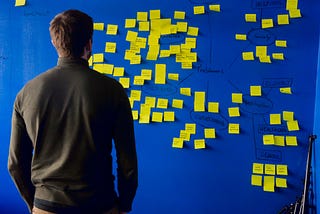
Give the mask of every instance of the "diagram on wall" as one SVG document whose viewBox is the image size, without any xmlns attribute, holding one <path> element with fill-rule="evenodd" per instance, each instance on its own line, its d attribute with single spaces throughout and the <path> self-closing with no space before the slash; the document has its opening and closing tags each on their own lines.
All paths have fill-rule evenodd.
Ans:
<svg viewBox="0 0 320 214">
<path fill-rule="evenodd" d="M 235 211 L 251 213 L 275 213 L 301 196 L 306 162 L 308 137 L 312 134 L 317 50 L 311 43 L 318 43 L 316 34 L 308 34 L 308 43 L 300 42 L 306 40 L 304 32 L 310 32 L 314 25 L 310 11 L 310 6 L 296 0 L 253 0 L 246 2 L 207 0 L 154 1 L 147 4 L 141 0 L 129 1 L 124 0 L 117 2 L 94 1 L 90 3 L 83 1 L 67 1 L 66 6 L 82 9 L 94 17 L 94 42 L 93 53 L 88 64 L 96 70 L 118 80 L 126 90 L 130 100 L 135 124 L 140 167 L 140 185 L 133 213 L 146 213 L 145 210 L 152 210 L 152 213 L 165 213 L 170 210 L 174 213 L 236 213 Z M 22 29 L 41 19 L 48 21 L 58 12 L 66 8 L 52 3 L 54 9 L 49 8 L 39 1 L 29 1 L 19 4 L 11 10 L 20 15 Z M 39 48 L 40 53 L 46 51 Z M 231 200 L 234 206 L 230 206 Z"/>
</svg>

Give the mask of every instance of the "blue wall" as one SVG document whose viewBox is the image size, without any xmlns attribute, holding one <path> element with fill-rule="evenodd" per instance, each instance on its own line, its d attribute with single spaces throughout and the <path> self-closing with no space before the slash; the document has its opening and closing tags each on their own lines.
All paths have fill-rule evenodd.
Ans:
<svg viewBox="0 0 320 214">
<path fill-rule="evenodd" d="M 27 0 L 26 6 L 16 8 L 11 0 L 0 4 L 0 12 L 0 147 L 0 213 L 26 213 L 26 208 L 9 177 L 6 167 L 10 134 L 10 120 L 13 102 L 16 94 L 25 83 L 40 73 L 56 64 L 56 53 L 50 42 L 48 31 L 49 21 L 60 11 L 71 8 L 80 9 L 90 14 L 96 22 L 107 24 L 117 24 L 119 28 L 116 36 L 106 35 L 105 31 L 95 31 L 93 53 L 104 53 L 105 63 L 125 68 L 124 77 L 130 78 L 130 86 L 127 90 L 129 97 L 132 90 L 141 91 L 141 101 L 136 101 L 132 110 L 139 110 L 146 96 L 167 99 L 169 103 L 168 108 L 152 108 L 151 112 L 160 112 L 171 111 L 175 112 L 175 122 L 169 122 L 141 124 L 138 119 L 135 123 L 139 164 L 139 186 L 132 213 L 142 214 L 151 213 L 276 213 L 285 206 L 295 201 L 302 193 L 309 134 L 317 134 L 320 125 L 316 122 L 320 117 L 318 110 L 315 114 L 316 81 L 320 81 L 317 75 L 319 60 L 319 4 L 317 0 L 299 1 L 298 7 L 301 11 L 302 18 L 289 18 L 289 24 L 279 26 L 276 15 L 289 13 L 285 10 L 286 0 L 263 1 L 259 0 L 245 1 L 219 0 L 214 1 L 204 0 L 154 0 L 150 1 L 134 0 L 105 1 L 99 0 L 88 1 L 84 0 L 53 1 Z M 170 18 L 172 23 L 184 21 L 190 26 L 199 28 L 199 36 L 193 36 L 183 32 L 171 35 L 161 35 L 160 42 L 160 50 L 168 50 L 171 45 L 180 45 L 185 42 L 186 37 L 197 38 L 196 47 L 191 51 L 197 54 L 197 62 L 192 62 L 192 69 L 183 69 L 172 53 L 171 57 L 154 60 L 146 60 L 148 46 L 141 50 L 142 64 L 131 65 L 124 57 L 125 52 L 130 46 L 126 39 L 128 30 L 138 32 L 140 37 L 148 38 L 149 32 L 142 32 L 135 28 L 129 29 L 124 27 L 125 19 L 136 18 L 136 12 L 147 12 L 158 9 L 161 11 L 161 18 Z M 252 169 L 254 163 L 288 166 L 288 176 L 275 175 L 276 178 L 287 178 L 288 188 L 276 187 L 274 192 L 264 191 L 262 186 L 252 186 L 251 181 Z M 271 63 L 263 63 L 256 57 L 251 61 L 243 61 L 242 52 L 256 52 L 256 46 L 267 46 L 267 55 L 274 53 L 284 53 L 284 60 L 271 59 Z M 300 129 L 296 131 L 289 131 L 283 119 L 279 125 L 270 125 L 269 118 L 271 114 L 281 114 L 285 111 L 294 112 L 294 119 L 298 121 Z M 298 146 L 286 146 L 264 145 L 262 135 L 297 136 Z M 172 148 L 173 138 L 179 137 L 180 131 L 185 129 L 187 123 L 196 124 L 196 131 L 182 149 Z M 154 84 L 155 64 L 166 64 L 167 73 L 178 73 L 180 78 L 176 81 L 166 78 L 166 84 Z M 194 112 L 194 92 L 205 92 L 205 112 Z M 133 78 L 141 74 L 141 69 L 152 69 L 152 80 L 146 80 L 143 86 L 134 85 Z M 115 54 L 104 52 L 105 42 L 117 42 L 117 50 Z M 216 139 L 204 138 L 204 128 L 216 128 Z M 240 124 L 240 134 L 228 134 L 228 127 L 230 123 Z M 208 102 L 219 102 L 219 113 L 208 112 Z M 261 96 L 250 96 L 250 86 L 261 86 L 262 92 Z M 261 29 L 261 19 L 272 19 L 274 27 Z M 194 149 L 194 142 L 198 139 L 205 139 L 206 149 Z M 240 117 L 230 117 L 227 110 L 231 107 L 239 107 Z M 244 14 L 257 14 L 257 23 L 245 22 Z M 232 103 L 232 93 L 242 93 L 243 103 Z M 185 20 L 174 20 L 174 11 L 184 11 L 186 15 Z M 172 107 L 173 99 L 183 100 L 184 104 L 182 109 Z M 221 13 L 209 10 L 209 4 L 221 4 Z M 193 14 L 194 6 L 204 6 L 205 14 Z M 180 95 L 180 88 L 190 88 L 192 92 L 191 96 Z M 287 40 L 287 48 L 276 47 L 276 40 Z M 235 34 L 247 34 L 247 41 L 240 41 L 235 39 Z M 281 93 L 279 88 L 288 88 L 292 89 L 292 94 Z"/>
</svg>

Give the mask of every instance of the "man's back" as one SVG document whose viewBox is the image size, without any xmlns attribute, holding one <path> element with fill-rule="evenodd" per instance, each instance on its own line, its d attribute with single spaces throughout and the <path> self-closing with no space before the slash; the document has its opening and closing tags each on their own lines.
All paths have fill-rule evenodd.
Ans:
<svg viewBox="0 0 320 214">
<path fill-rule="evenodd" d="M 120 193 L 120 206 L 130 207 L 134 196 L 136 185 L 136 163 L 133 128 L 131 111 L 127 96 L 119 83 L 114 80 L 89 69 L 86 61 L 82 59 L 59 58 L 58 66 L 44 73 L 28 83 L 18 95 L 15 104 L 15 113 L 22 117 L 26 127 L 27 133 L 34 147 L 32 163 L 32 181 L 35 187 L 35 204 L 47 210 L 53 207 L 62 205 L 70 206 L 95 207 L 99 210 L 109 210 L 116 202 L 117 196 L 114 190 L 114 177 L 112 173 L 112 159 L 111 155 L 112 139 L 115 140 L 119 165 L 118 174 L 119 185 L 124 182 L 126 187 L 132 185 L 132 190 L 125 194 Z"/>
</svg>

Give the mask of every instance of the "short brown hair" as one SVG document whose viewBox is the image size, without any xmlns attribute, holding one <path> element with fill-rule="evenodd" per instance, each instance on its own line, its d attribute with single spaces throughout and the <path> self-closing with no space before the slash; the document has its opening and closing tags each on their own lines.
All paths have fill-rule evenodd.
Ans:
<svg viewBox="0 0 320 214">
<path fill-rule="evenodd" d="M 51 22 L 49 29 L 51 38 L 56 49 L 59 55 L 63 57 L 73 57 L 78 58 L 82 56 L 84 47 L 92 37 L 93 33 L 93 21 L 91 17 L 84 13 L 78 10 L 67 10 L 55 16 Z"/>
</svg>

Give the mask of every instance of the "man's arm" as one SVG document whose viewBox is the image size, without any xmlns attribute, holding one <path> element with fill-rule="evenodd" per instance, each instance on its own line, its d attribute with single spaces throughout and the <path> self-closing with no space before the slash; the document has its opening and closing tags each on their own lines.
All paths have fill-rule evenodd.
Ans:
<svg viewBox="0 0 320 214">
<path fill-rule="evenodd" d="M 119 204 L 120 211 L 124 213 L 129 212 L 132 208 L 132 203 L 135 196 L 138 183 L 138 178 L 137 159 L 136 152 L 134 131 L 132 115 L 130 104 L 127 96 L 123 90 L 123 92 L 118 109 L 117 115 L 115 119 L 114 139 L 117 156 L 117 162 L 118 166 L 117 173 L 118 182 Z"/>
<path fill-rule="evenodd" d="M 12 128 L 11 133 L 10 146 L 8 160 L 8 169 L 11 176 L 16 186 L 22 197 L 28 206 L 30 212 L 31 212 L 33 205 L 35 189 L 31 181 L 31 166 L 33 146 L 31 141 L 26 131 L 25 123 L 19 113 L 14 109 L 12 116 Z"/>
</svg>

